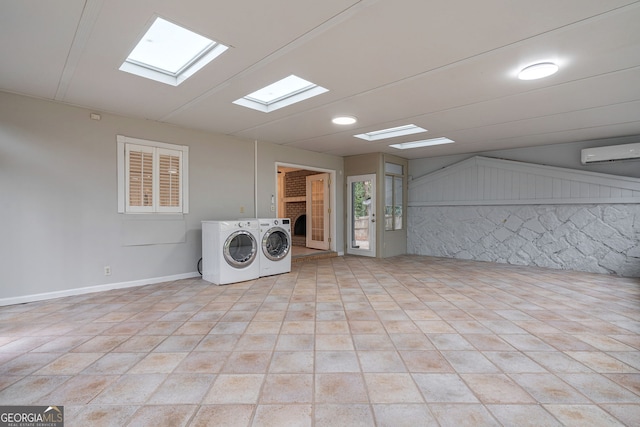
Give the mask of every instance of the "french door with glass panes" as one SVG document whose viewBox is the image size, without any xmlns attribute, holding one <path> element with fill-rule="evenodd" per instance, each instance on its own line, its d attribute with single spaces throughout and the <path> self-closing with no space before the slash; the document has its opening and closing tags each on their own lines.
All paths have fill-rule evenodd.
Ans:
<svg viewBox="0 0 640 427">
<path fill-rule="evenodd" d="M 376 257 L 376 203 L 375 199 L 376 191 L 375 185 L 376 177 L 375 173 L 366 175 L 351 176 L 347 178 L 348 194 L 348 238 L 347 253 L 357 255 Z"/>
<path fill-rule="evenodd" d="M 329 200 L 330 190 L 329 186 L 330 182 L 328 173 L 322 173 L 306 176 L 306 219 L 307 223 L 306 230 L 306 247 L 324 250 L 329 250 L 330 246 L 329 233 L 330 215 L 330 205 Z"/>
</svg>

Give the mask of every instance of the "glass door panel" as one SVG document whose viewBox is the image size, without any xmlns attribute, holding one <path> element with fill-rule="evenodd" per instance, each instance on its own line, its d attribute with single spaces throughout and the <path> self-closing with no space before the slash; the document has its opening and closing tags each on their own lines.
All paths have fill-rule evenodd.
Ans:
<svg viewBox="0 0 640 427">
<path fill-rule="evenodd" d="M 310 248 L 329 250 L 330 245 L 329 236 L 329 174 L 327 173 L 318 174 L 307 176 L 307 201 L 306 205 L 307 225 L 307 229 L 306 246 Z"/>
<path fill-rule="evenodd" d="M 376 174 L 370 174 L 368 175 L 352 176 L 347 178 L 348 194 L 348 240 L 347 253 L 375 257 L 376 255 L 376 239 L 375 184 Z"/>
</svg>

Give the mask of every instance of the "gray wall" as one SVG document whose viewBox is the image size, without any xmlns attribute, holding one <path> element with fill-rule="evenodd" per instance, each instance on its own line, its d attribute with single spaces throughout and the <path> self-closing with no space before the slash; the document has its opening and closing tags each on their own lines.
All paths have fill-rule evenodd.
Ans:
<svg viewBox="0 0 640 427">
<path fill-rule="evenodd" d="M 254 142 L 226 136 L 195 131 L 150 121 L 103 114 L 100 121 L 90 120 L 90 110 L 0 92 L 0 183 L 2 238 L 0 245 L 0 303 L 72 294 L 83 288 L 105 289 L 114 284 L 149 283 L 156 279 L 187 277 L 195 275 L 197 261 L 201 255 L 201 221 L 252 216 L 255 211 L 254 184 Z M 116 134 L 189 146 L 190 213 L 183 215 L 153 216 L 117 214 L 116 161 Z M 275 161 L 299 161 L 310 166 L 342 168 L 342 158 L 294 150 L 290 153 L 281 147 L 261 142 L 262 154 L 258 161 L 260 192 L 266 187 L 266 192 L 258 197 L 260 215 L 270 216 L 264 207 L 275 190 Z M 170 241 L 160 244 L 143 244 L 157 242 L 165 233 Z M 111 266 L 112 276 L 105 276 L 103 267 Z M 179 238 L 175 236 L 176 229 L 184 231 Z"/>
<path fill-rule="evenodd" d="M 596 147 L 640 142 L 640 135 L 624 137 L 559 144 L 525 148 L 482 152 L 409 160 L 409 173 L 414 180 L 422 176 L 479 154 L 488 157 L 501 158 L 551 166 L 631 177 L 640 177 L 640 161 L 628 161 L 596 164 L 582 165 L 580 161 L 582 149 Z"/>
<path fill-rule="evenodd" d="M 527 205 L 513 205 L 507 200 L 500 204 L 493 202 L 494 206 L 483 206 L 482 195 L 475 201 L 450 203 L 440 202 L 430 206 L 416 204 L 408 208 L 408 253 L 546 267 L 640 277 L 640 205 L 599 203 L 579 205 L 549 204 L 532 201 Z M 640 161 L 628 161 L 585 166 L 580 164 L 580 150 L 584 148 L 638 142 L 640 136 L 520 149 L 484 152 L 483 156 L 501 158 L 570 169 L 602 173 L 623 177 L 640 178 Z M 414 201 L 418 192 L 415 188 L 417 184 L 441 173 L 436 171 L 474 156 L 451 156 L 410 160 L 409 171 L 414 179 Z"/>
</svg>

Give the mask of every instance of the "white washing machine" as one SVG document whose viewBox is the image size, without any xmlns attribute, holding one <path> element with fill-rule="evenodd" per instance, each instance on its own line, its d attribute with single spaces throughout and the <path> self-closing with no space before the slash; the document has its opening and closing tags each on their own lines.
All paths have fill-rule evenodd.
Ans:
<svg viewBox="0 0 640 427">
<path fill-rule="evenodd" d="M 202 271 L 203 279 L 214 284 L 219 285 L 234 283 L 260 278 L 259 245 L 260 231 L 258 219 L 243 219 L 241 220 L 217 221 L 202 221 Z"/>
<path fill-rule="evenodd" d="M 286 218 L 271 218 L 267 219 L 259 219 L 260 231 L 260 277 L 286 273 L 291 271 L 291 248 L 292 244 L 290 219 Z"/>
</svg>

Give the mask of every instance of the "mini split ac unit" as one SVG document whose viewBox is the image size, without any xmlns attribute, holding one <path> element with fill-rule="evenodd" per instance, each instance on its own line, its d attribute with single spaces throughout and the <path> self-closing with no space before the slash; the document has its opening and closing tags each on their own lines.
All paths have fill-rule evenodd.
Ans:
<svg viewBox="0 0 640 427">
<path fill-rule="evenodd" d="M 640 143 L 627 144 L 601 147 L 590 148 L 581 150 L 581 160 L 582 164 L 628 160 L 640 159 Z"/>
</svg>

